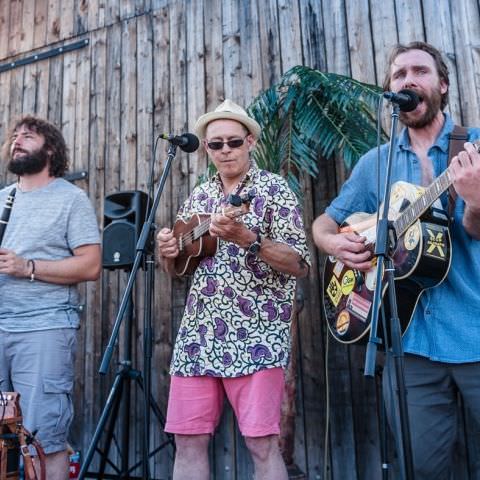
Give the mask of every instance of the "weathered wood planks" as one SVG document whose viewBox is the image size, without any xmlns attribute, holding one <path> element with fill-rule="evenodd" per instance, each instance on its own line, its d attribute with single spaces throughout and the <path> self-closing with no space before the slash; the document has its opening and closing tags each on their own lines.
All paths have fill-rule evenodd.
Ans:
<svg viewBox="0 0 480 480">
<path fill-rule="evenodd" d="M 0 64 L 88 37 L 90 44 L 82 49 L 0 74 L 0 135 L 3 141 L 9 123 L 21 113 L 36 112 L 61 126 L 70 149 L 73 170 L 88 170 L 89 179 L 78 183 L 89 192 L 102 226 L 104 197 L 113 192 L 134 189 L 147 190 L 153 142 L 159 133 L 191 131 L 197 117 L 229 97 L 245 106 L 293 65 L 302 64 L 380 84 L 383 80 L 387 50 L 398 41 L 427 40 L 443 50 L 452 76 L 449 109 L 460 124 L 480 124 L 479 103 L 480 31 L 479 8 L 477 0 L 431 2 L 426 0 L 83 0 L 0 0 Z M 363 348 L 347 348 L 329 340 L 330 434 L 327 444 L 331 479 L 380 479 L 379 445 L 373 384 L 362 377 Z M 323 479 L 325 446 L 325 345 L 327 340 L 320 298 L 320 271 L 322 259 L 311 242 L 314 264 L 310 277 L 301 283 L 305 305 L 298 322 L 298 377 L 294 460 L 310 479 Z M 117 361 L 125 351 L 122 339 L 107 376 L 101 378 L 97 372 L 125 284 L 125 273 L 104 271 L 102 280 L 81 289 L 86 306 L 80 338 L 75 391 L 76 419 L 72 434 L 73 445 L 85 452 L 113 380 Z M 169 383 L 168 364 L 183 309 L 188 280 L 171 280 L 157 268 L 155 279 L 152 393 L 165 412 Z M 251 479 L 252 464 L 229 408 L 210 447 L 215 480 Z M 189 156 L 179 150 L 156 215 L 158 227 L 171 225 L 177 209 L 206 167 L 206 154 L 201 150 Z M 311 221 L 324 209 L 347 175 L 340 158 L 336 162 L 319 159 L 320 178 L 304 180 L 306 226 L 309 233 Z M 133 331 L 134 367 L 142 368 L 144 281 L 140 273 L 135 295 L 136 321 Z M 456 460 L 473 462 L 480 454 L 480 439 L 467 412 Z M 142 426 L 141 393 L 132 389 L 130 461 L 139 460 Z M 151 466 L 155 479 L 172 477 L 172 453 L 169 447 L 152 457 Z M 160 141 L 154 161 L 156 182 L 164 168 L 166 143 Z M 166 440 L 158 423 L 152 418 L 152 448 Z M 467 467 L 459 465 L 455 480 L 466 480 Z M 1 170 L 1 183 L 14 179 Z"/>
</svg>

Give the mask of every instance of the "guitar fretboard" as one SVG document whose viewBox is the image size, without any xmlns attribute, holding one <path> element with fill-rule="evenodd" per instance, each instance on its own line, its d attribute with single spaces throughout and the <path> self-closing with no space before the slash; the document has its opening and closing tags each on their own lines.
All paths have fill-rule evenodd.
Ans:
<svg viewBox="0 0 480 480">
<path fill-rule="evenodd" d="M 424 193 L 400 214 L 400 215 L 393 223 L 397 237 L 401 236 L 421 215 L 427 211 L 427 210 L 439 196 L 449 188 L 453 181 L 453 177 L 452 179 L 448 167 L 431 185 L 427 187 Z"/>
<path fill-rule="evenodd" d="M 180 252 L 184 250 L 186 246 L 192 243 L 197 240 L 206 233 L 209 229 L 211 222 L 211 216 L 198 225 L 185 235 L 181 236 L 178 240 L 179 248 Z"/>
<path fill-rule="evenodd" d="M 203 235 L 207 233 L 210 227 L 211 223 L 211 217 L 209 216 L 208 218 L 202 221 L 196 226 L 191 230 L 178 238 L 178 246 L 180 251 L 184 251 L 186 247 L 203 236 Z M 248 213 L 249 205 L 245 203 L 242 207 L 236 208 L 227 208 L 222 211 L 223 214 L 235 218 L 239 217 Z"/>
</svg>

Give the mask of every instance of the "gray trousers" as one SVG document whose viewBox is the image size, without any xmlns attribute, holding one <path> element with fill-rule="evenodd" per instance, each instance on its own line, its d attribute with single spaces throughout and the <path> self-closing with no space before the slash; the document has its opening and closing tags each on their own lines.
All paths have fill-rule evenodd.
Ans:
<svg viewBox="0 0 480 480">
<path fill-rule="evenodd" d="M 474 363 L 454 364 L 431 361 L 424 357 L 405 354 L 405 379 L 415 475 L 415 480 L 449 480 L 451 474 L 454 444 L 457 432 L 457 392 L 461 393 L 464 403 L 476 421 L 475 431 L 480 432 L 480 362 Z M 395 381 L 395 367 L 393 359 L 389 357 L 386 362 L 383 377 L 383 389 L 388 420 L 392 427 L 395 421 L 397 426 L 393 431 L 400 432 L 399 413 Z M 480 458 L 472 459 L 474 466 L 471 479 L 480 480 Z M 404 458 L 401 451 L 401 438 L 396 438 L 396 443 L 400 458 Z"/>
</svg>

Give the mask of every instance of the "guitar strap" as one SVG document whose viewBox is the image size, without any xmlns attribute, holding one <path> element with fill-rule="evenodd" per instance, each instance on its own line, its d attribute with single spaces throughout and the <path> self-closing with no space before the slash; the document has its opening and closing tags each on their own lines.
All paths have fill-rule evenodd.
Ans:
<svg viewBox="0 0 480 480">
<path fill-rule="evenodd" d="M 466 127 L 455 125 L 453 130 L 449 136 L 449 152 L 448 157 L 447 166 L 449 166 L 452 159 L 455 156 L 464 149 L 463 145 L 468 139 L 468 130 Z M 448 214 L 451 222 L 453 221 L 455 204 L 457 194 L 452 184 L 449 189 L 448 202 Z"/>
</svg>

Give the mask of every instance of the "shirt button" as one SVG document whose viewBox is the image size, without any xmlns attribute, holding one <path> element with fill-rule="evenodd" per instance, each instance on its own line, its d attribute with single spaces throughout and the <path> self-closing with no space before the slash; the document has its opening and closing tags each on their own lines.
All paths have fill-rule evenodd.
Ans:
<svg viewBox="0 0 480 480">
<path fill-rule="evenodd" d="M 431 313 L 432 312 L 428 309 L 426 309 L 425 312 L 426 315 L 430 315 Z"/>
</svg>

